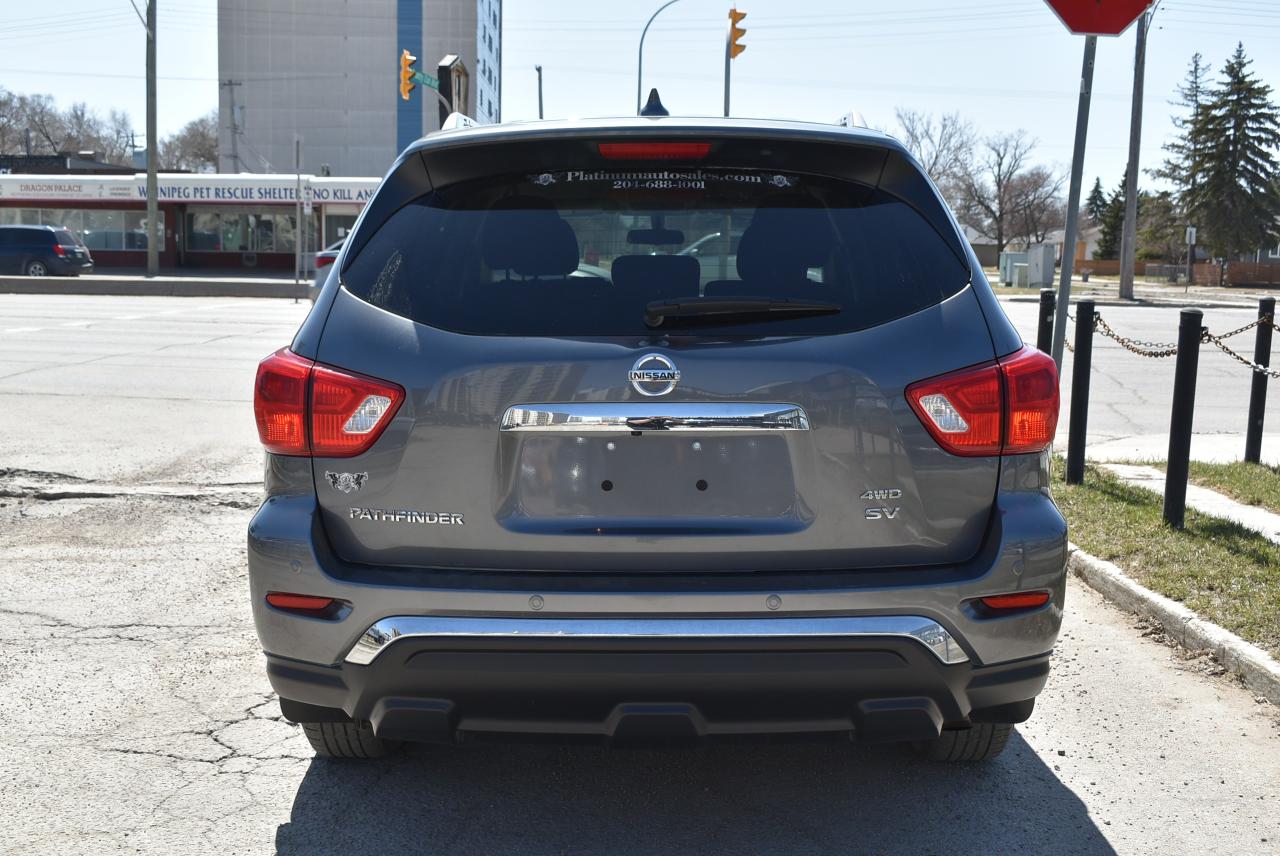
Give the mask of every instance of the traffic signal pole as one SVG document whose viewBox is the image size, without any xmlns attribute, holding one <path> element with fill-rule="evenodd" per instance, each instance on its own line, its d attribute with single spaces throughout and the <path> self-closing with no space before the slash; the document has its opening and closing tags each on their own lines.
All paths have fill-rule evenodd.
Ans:
<svg viewBox="0 0 1280 856">
<path fill-rule="evenodd" d="M 725 118 L 730 116 L 730 98 L 731 64 L 732 60 L 746 49 L 745 45 L 740 44 L 738 40 L 745 35 L 746 30 L 738 26 L 747 14 L 731 8 L 729 12 L 729 18 L 726 39 L 724 67 L 724 93 L 723 114 Z"/>
<path fill-rule="evenodd" d="M 1080 200 L 1097 39 L 1095 35 L 1087 35 L 1085 41 L 1073 156 L 1061 267 L 1061 276 L 1056 303 L 1057 307 L 1054 324 L 1052 346 L 1052 356 L 1061 374 L 1068 311 L 1078 225 Z"/>
</svg>

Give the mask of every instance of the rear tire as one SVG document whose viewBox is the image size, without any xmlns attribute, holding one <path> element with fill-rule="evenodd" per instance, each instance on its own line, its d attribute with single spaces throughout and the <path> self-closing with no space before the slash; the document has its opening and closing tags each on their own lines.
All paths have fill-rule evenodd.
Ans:
<svg viewBox="0 0 1280 856">
<path fill-rule="evenodd" d="M 37 261 L 30 261 L 26 266 L 24 271 L 26 276 L 39 277 L 48 276 L 48 271 L 47 267 L 43 262 Z"/>
<path fill-rule="evenodd" d="M 397 750 L 400 744 L 375 736 L 369 723 L 365 722 L 320 722 L 316 723 L 300 723 L 317 757 L 341 759 L 370 759 L 383 757 Z"/>
<path fill-rule="evenodd" d="M 988 761 L 1000 755 L 1014 731 L 1013 724 L 997 723 L 979 723 L 967 728 L 943 731 L 937 739 L 915 743 L 916 752 L 922 757 L 930 761 L 963 762 Z"/>
</svg>

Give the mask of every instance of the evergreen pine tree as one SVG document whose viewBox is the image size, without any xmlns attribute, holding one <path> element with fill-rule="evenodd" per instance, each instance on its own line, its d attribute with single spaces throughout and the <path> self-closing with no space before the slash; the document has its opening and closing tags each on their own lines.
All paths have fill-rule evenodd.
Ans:
<svg viewBox="0 0 1280 856">
<path fill-rule="evenodd" d="M 1174 116 L 1172 122 L 1180 134 L 1164 146 L 1168 156 L 1159 168 L 1153 171 L 1154 176 L 1168 181 L 1176 188 L 1176 197 L 1180 200 L 1195 186 L 1196 178 L 1193 163 L 1196 159 L 1195 146 L 1200 142 L 1192 134 L 1192 130 L 1206 102 L 1209 67 L 1198 51 L 1193 56 L 1184 81 L 1178 88 L 1178 99 L 1172 103 L 1186 110 L 1186 116 Z"/>
<path fill-rule="evenodd" d="M 1124 217 L 1125 199 L 1124 192 L 1126 179 L 1122 178 L 1119 185 L 1105 205 L 1099 218 L 1099 236 L 1095 257 L 1101 259 L 1118 259 Z"/>
<path fill-rule="evenodd" d="M 1186 136 L 1193 182 L 1189 183 L 1182 199 L 1190 220 L 1204 230 L 1204 238 L 1214 255 L 1230 259 L 1275 242 L 1280 231 L 1280 170 L 1274 152 L 1280 145 L 1280 116 L 1270 99 L 1271 89 L 1251 73 L 1241 43 L 1223 68 L 1220 83 L 1210 91 L 1200 110 L 1194 115 Z"/>
<path fill-rule="evenodd" d="M 1107 201 L 1100 178 L 1095 178 L 1095 183 L 1086 200 L 1085 211 L 1093 226 L 1099 224 L 1107 205 Z"/>
</svg>

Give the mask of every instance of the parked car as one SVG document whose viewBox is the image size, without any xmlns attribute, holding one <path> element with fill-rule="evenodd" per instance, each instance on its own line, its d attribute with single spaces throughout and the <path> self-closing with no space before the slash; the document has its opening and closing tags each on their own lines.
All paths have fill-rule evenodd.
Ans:
<svg viewBox="0 0 1280 856">
<path fill-rule="evenodd" d="M 0 273 L 33 276 L 61 275 L 74 276 L 84 273 L 92 273 L 94 266 L 90 252 L 66 229 L 52 226 L 0 225 Z"/>
<path fill-rule="evenodd" d="M 689 741 L 809 733 L 912 743 L 930 759 L 977 760 L 997 756 L 1044 686 L 1062 615 L 1068 530 L 1049 493 L 1049 450 L 1058 417 L 1058 378 L 1051 358 L 1021 343 L 937 190 L 899 143 L 874 131 L 797 123 L 651 117 L 482 126 L 432 135 L 410 146 L 381 184 L 296 338 L 259 364 L 254 407 L 266 458 L 266 499 L 248 526 L 248 562 L 254 620 L 284 717 L 301 725 L 318 756 L 377 757 L 404 741 L 450 742 L 469 735 Z M 699 262 L 689 254 L 650 254 L 653 245 L 720 220 L 744 225 L 729 278 L 700 289 Z M 606 277 L 581 275 L 585 245 Z"/>
<path fill-rule="evenodd" d="M 323 286 L 331 270 L 331 266 L 337 260 L 346 237 L 339 239 L 322 250 L 316 252 L 314 261 L 315 273 L 312 295 L 313 301 L 319 289 Z"/>
</svg>

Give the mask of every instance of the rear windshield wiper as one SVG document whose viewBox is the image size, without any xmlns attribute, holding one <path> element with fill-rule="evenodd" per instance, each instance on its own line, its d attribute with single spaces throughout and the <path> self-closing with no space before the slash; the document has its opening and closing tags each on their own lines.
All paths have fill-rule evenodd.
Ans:
<svg viewBox="0 0 1280 856">
<path fill-rule="evenodd" d="M 725 316 L 774 316 L 758 320 L 771 320 L 775 318 L 835 314 L 841 311 L 841 305 L 827 302 L 770 298 L 733 298 L 691 297 L 686 299 L 671 301 L 655 301 L 646 305 L 645 324 L 650 327 L 659 327 L 668 319 L 706 319 L 706 323 L 715 323 Z"/>
</svg>

